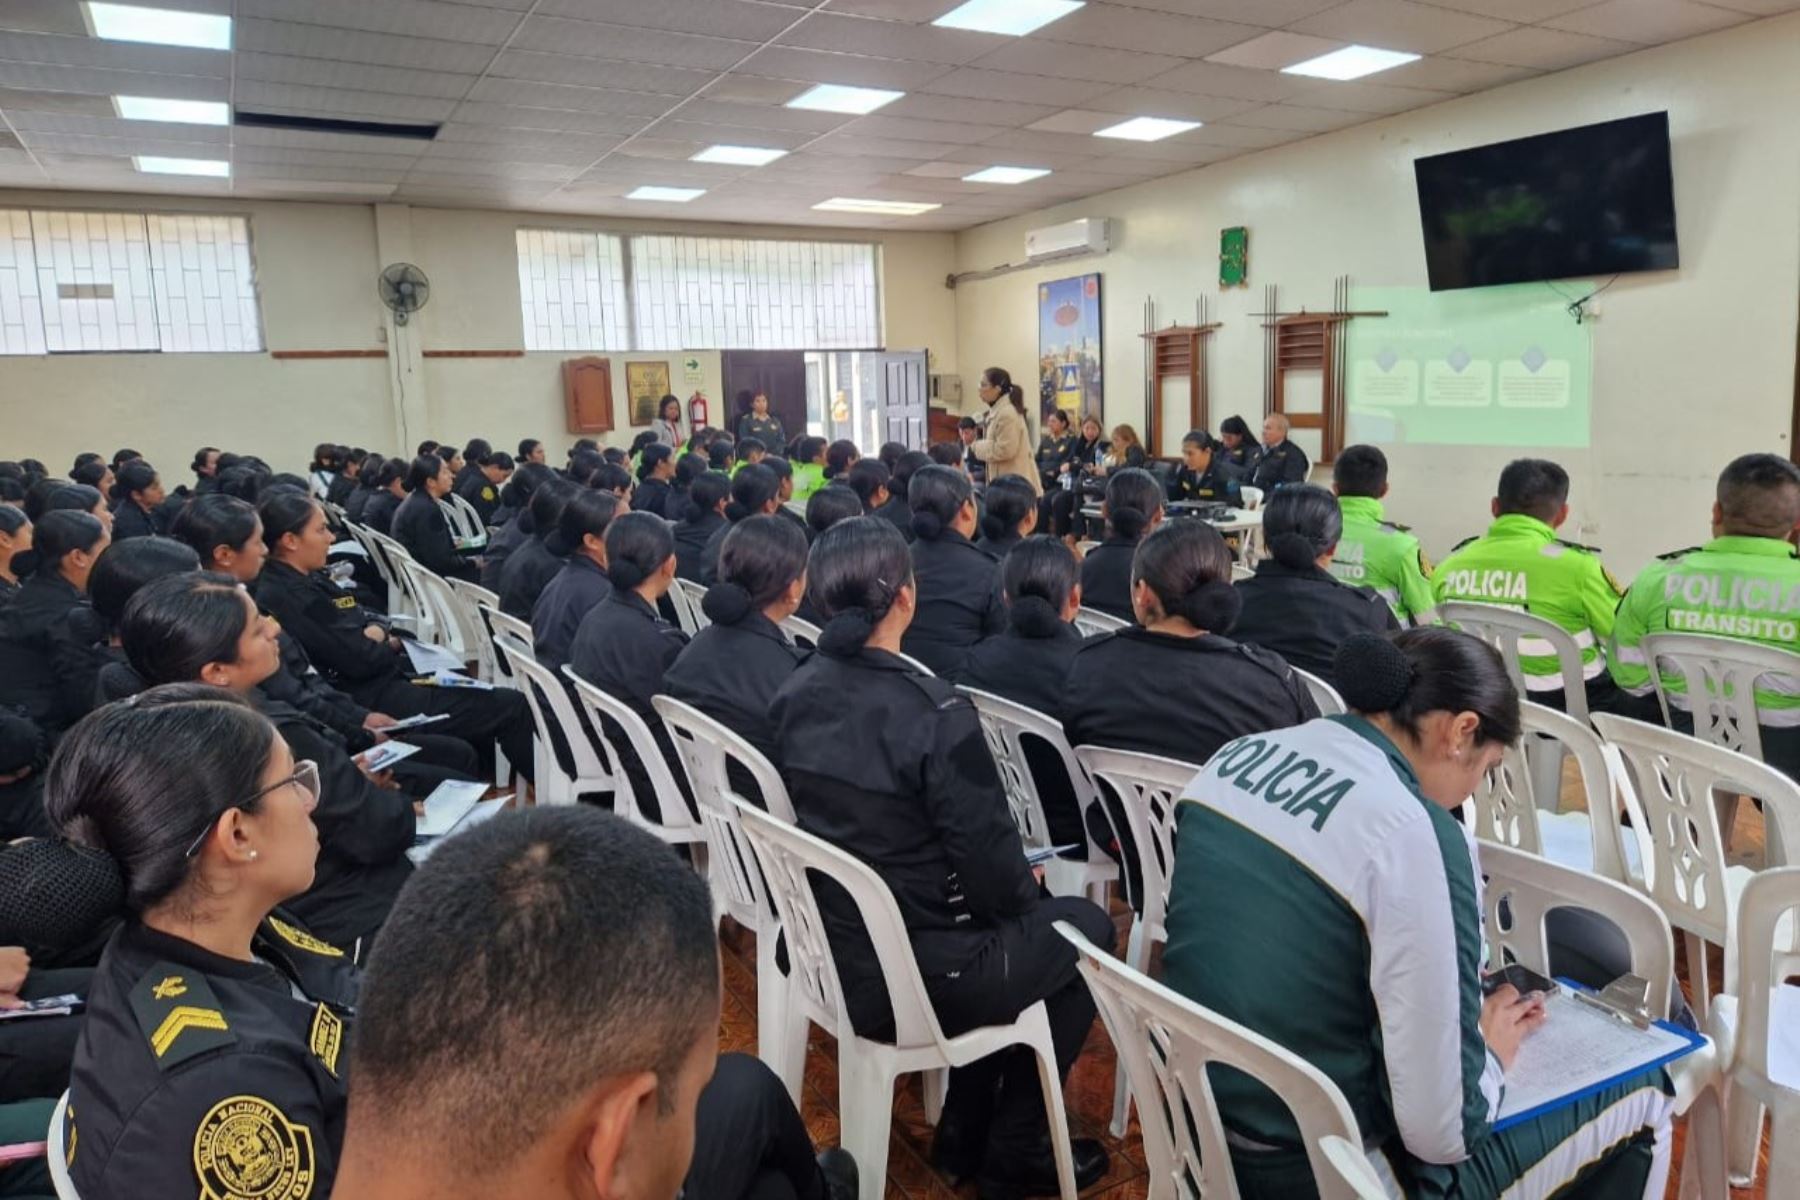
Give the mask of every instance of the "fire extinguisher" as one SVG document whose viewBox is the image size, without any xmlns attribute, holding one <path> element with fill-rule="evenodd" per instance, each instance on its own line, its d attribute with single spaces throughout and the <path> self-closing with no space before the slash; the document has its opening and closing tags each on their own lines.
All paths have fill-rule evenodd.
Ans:
<svg viewBox="0 0 1800 1200">
<path fill-rule="evenodd" d="M 689 401 L 689 411 L 690 431 L 696 432 L 708 424 L 708 402 L 702 393 L 696 391 Z"/>
</svg>

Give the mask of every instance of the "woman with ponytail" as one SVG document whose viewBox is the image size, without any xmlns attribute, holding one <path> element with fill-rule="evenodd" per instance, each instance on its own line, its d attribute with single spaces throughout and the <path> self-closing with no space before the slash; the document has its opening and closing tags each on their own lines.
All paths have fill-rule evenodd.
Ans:
<svg viewBox="0 0 1800 1200">
<path fill-rule="evenodd" d="M 33 546 L 33 524 L 22 508 L 9 505 L 0 505 L 0 605 L 4 605 L 17 595 L 21 585 L 21 576 L 28 573 L 27 568 L 34 565 Z"/>
<path fill-rule="evenodd" d="M 842 438 L 829 444 L 826 450 L 823 478 L 825 483 L 842 482 L 847 471 L 862 457 L 854 442 Z"/>
<path fill-rule="evenodd" d="M 1168 986 L 1269 1038 L 1328 1073 L 1348 1101 L 1357 1125 L 1381 1150 L 1371 1156 L 1413 1195 L 1540 1198 L 1574 1193 L 1663 1196 L 1669 1171 L 1671 1090 L 1661 1069 L 1645 1072 L 1542 1115 L 1497 1131 L 1492 1124 L 1517 1050 L 1545 1018 L 1542 996 L 1522 996 L 1504 981 L 1484 998 L 1482 880 L 1472 837 L 1453 815 L 1521 734 L 1520 699 L 1496 650 L 1461 632 L 1431 626 L 1389 636 L 1351 635 L 1336 654 L 1333 674 L 1350 713 L 1228 744 L 1189 785 L 1180 808 L 1163 979 Z M 1246 1200 L 1316 1194 L 1300 1131 L 1260 1086 L 1222 1071 L 1213 1085 L 1220 1116 L 1234 1132 L 1231 1164 Z"/>
<path fill-rule="evenodd" d="M 1348 637 L 1358 633 L 1384 634 L 1401 628 L 1387 603 L 1377 592 L 1340 583 L 1328 570 L 1342 532 L 1342 516 L 1336 497 L 1324 487 L 1292 483 L 1275 491 L 1266 505 L 1262 535 L 1272 557 L 1257 565 L 1255 576 L 1236 585 L 1244 604 L 1233 636 L 1276 653 L 1293 666 L 1328 678 L 1336 651 Z"/>
<path fill-rule="evenodd" d="M 1087 641 L 1076 655 L 1068 677 L 1063 722 L 1072 746 L 1086 744 L 1159 755 L 1197 764 L 1205 762 L 1231 738 L 1296 724 L 1319 715 L 1309 695 L 1280 656 L 1229 638 L 1241 609 L 1241 598 L 1230 582 L 1231 555 L 1220 534 L 1205 522 L 1186 520 L 1163 525 L 1143 540 L 1133 559 L 1131 595 L 1136 625 Z"/>
<path fill-rule="evenodd" d="M 106 527 L 89 513 L 56 509 L 45 513 L 33 528 L 34 569 L 9 602 L 0 607 L 0 680 L 4 681 L 7 703 L 33 719 L 51 742 L 93 707 L 91 649 L 79 634 L 89 623 L 86 594 L 90 575 L 110 541 Z"/>
<path fill-rule="evenodd" d="M 1010 551 L 1036 531 L 1039 510 L 1038 497 L 1027 479 L 1008 474 L 990 482 L 984 494 L 985 509 L 980 518 L 981 535 L 976 545 L 1003 562 Z"/>
<path fill-rule="evenodd" d="M 481 586 L 498 593 L 504 563 L 529 539 L 534 528 L 527 515 L 531 498 L 543 483 L 561 477 L 544 463 L 528 462 L 519 468 L 501 491 L 501 504 L 492 521 L 499 530 L 492 534 L 482 557 Z"/>
<path fill-rule="evenodd" d="M 1058 1066 L 1065 1078 L 1093 1022 L 1095 1006 L 1075 970 L 1075 955 L 1052 926 L 1068 920 L 1098 945 L 1110 947 L 1115 933 L 1103 911 L 1083 898 L 1043 898 L 1029 867 L 974 709 L 947 681 L 919 673 L 900 656 L 902 639 L 918 608 L 908 547 L 891 524 L 864 516 L 836 524 L 816 542 L 808 564 L 808 592 L 826 621 L 817 652 L 795 672 L 771 705 L 777 747 L 799 824 L 876 870 L 896 898 L 936 1014 L 951 1037 L 980 1025 L 1010 1021 L 1039 1000 L 1047 1004 Z M 1056 1190 L 1040 1083 L 1030 1061 L 1006 1051 L 953 1071 L 933 1150 L 934 1165 L 957 1180 L 978 1179 L 982 1195 L 1048 1195 Z M 863 1037 L 890 1037 L 893 1023 L 882 972 L 854 907 L 837 888 L 821 888 L 820 900 L 852 1023 Z M 1074 1141 L 1076 1185 L 1085 1188 L 1106 1172 L 1107 1156 L 1096 1141 Z"/>
<path fill-rule="evenodd" d="M 689 642 L 684 632 L 658 615 L 658 603 L 675 582 L 674 538 L 666 521 L 649 513 L 627 512 L 615 517 L 605 529 L 606 568 L 612 591 L 581 620 L 570 649 L 569 664 L 574 673 L 630 707 L 649 726 L 685 796 L 686 778 L 664 725 L 650 701 L 662 691 L 665 672 Z M 620 730 L 609 728 L 606 735 L 621 755 L 638 803 L 659 821 L 665 799 L 651 789 L 647 773 Z"/>
<path fill-rule="evenodd" d="M 781 484 L 776 472 L 765 464 L 742 467 L 729 481 L 730 499 L 723 510 L 728 526 L 716 527 L 701 551 L 700 582 L 709 587 L 716 581 L 717 562 L 728 528 L 752 516 L 775 513 L 781 506 Z"/>
<path fill-rule="evenodd" d="M 702 459 L 691 455 L 683 460 L 683 468 L 689 461 L 702 462 L 701 468 L 689 481 L 679 523 L 673 531 L 678 579 L 702 582 L 704 551 L 715 535 L 730 525 L 725 510 L 732 493 L 733 479 L 705 469 Z"/>
<path fill-rule="evenodd" d="M 1019 477 L 1032 489 L 1034 496 L 1042 493 L 1032 446 L 1022 387 L 1013 382 L 1009 373 L 1003 368 L 989 367 L 982 374 L 978 393 L 988 409 L 984 427 L 970 446 L 971 455 L 986 466 L 986 479 L 992 481 L 1010 475 Z"/>
<path fill-rule="evenodd" d="M 1005 612 L 998 593 L 996 557 L 973 544 L 978 521 L 969 477 L 952 467 L 933 465 L 918 469 L 910 479 L 908 499 L 912 512 L 911 572 L 918 584 L 918 612 L 907 629 L 904 650 L 938 674 L 948 674 L 958 669 L 971 646 L 1005 627 Z"/>
<path fill-rule="evenodd" d="M 788 640 L 778 625 L 798 610 L 806 589 L 807 540 L 792 523 L 770 515 L 749 517 L 732 528 L 721 549 L 717 581 L 707 592 L 701 604 L 711 624 L 699 632 L 668 669 L 663 682 L 666 693 L 699 709 L 745 738 L 775 765 L 780 764 L 770 712 L 771 701 L 808 655 Z"/>
<path fill-rule="evenodd" d="M 630 499 L 631 510 L 646 511 L 673 520 L 679 514 L 666 511 L 673 492 L 672 480 L 677 472 L 673 448 L 658 442 L 653 442 L 643 448 L 636 474 L 638 485 Z"/>
<path fill-rule="evenodd" d="M 613 518 L 624 509 L 616 495 L 579 488 L 563 507 L 558 519 L 557 541 L 569 551 L 563 566 L 542 590 L 530 613 L 536 657 L 554 672 L 569 660 L 574 636 L 585 616 L 609 596 L 613 588 L 606 570 L 605 534 Z"/>
<path fill-rule="evenodd" d="M 1132 561 L 1143 538 L 1162 524 L 1165 512 L 1163 489 L 1147 470 L 1132 468 L 1115 472 L 1107 481 L 1102 511 L 1106 524 L 1106 538 L 1088 552 L 1082 564 L 1082 587 L 1086 606 L 1127 621 L 1133 619 L 1132 582 Z"/>
<path fill-rule="evenodd" d="M 113 538 L 119 540 L 144 536 L 155 536 L 161 532 L 160 507 L 167 497 L 154 466 L 139 458 L 124 463 L 118 466 L 110 494 L 114 515 Z"/>
</svg>

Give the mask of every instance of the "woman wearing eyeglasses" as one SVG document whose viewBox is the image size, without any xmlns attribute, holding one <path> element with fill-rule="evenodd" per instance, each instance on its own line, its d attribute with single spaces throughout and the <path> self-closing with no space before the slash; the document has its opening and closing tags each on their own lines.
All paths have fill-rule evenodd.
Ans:
<svg viewBox="0 0 1800 1200">
<path fill-rule="evenodd" d="M 274 726 L 240 697 L 218 687 L 189 684 L 157 688 L 90 714 L 67 735 L 49 769 L 46 802 L 50 817 L 71 842 L 109 855 L 122 879 L 126 918 L 105 949 L 89 992 L 87 1019 L 75 1052 L 64 1137 L 74 1184 L 82 1196 L 237 1196 L 326 1197 L 332 1186 L 345 1113 L 344 1046 L 359 979 L 346 953 L 312 936 L 279 906 L 312 885 L 321 843 L 313 819 L 320 792 L 317 766 L 296 758 Z"/>
<path fill-rule="evenodd" d="M 260 685 L 279 670 L 278 626 L 258 612 L 248 593 L 229 576 L 190 573 L 162 578 L 141 588 L 127 605 L 119 626 L 120 641 L 138 687 L 195 682 L 240 695 L 271 721 L 297 757 L 313 761 L 321 784 L 319 809 L 312 815 L 321 842 L 311 882 L 282 898 L 314 933 L 361 961 L 412 868 L 406 854 L 416 834 L 414 802 L 384 773 L 369 777 L 348 754 L 341 736 L 321 721 L 260 691 Z M 108 695 L 134 689 L 107 685 Z"/>
</svg>

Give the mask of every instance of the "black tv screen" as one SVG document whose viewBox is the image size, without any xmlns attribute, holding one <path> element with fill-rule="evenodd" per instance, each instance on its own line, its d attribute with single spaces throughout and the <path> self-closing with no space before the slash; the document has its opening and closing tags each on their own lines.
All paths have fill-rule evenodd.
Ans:
<svg viewBox="0 0 1800 1200">
<path fill-rule="evenodd" d="M 1667 113 L 1658 112 L 1417 159 L 1415 169 L 1430 285 L 1433 291 L 1552 279 L 1671 269 L 1679 266 Z"/>
</svg>

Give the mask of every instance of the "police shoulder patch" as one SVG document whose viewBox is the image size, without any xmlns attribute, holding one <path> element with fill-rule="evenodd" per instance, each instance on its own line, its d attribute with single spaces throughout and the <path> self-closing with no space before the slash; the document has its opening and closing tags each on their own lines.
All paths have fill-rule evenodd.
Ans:
<svg viewBox="0 0 1800 1200">
<path fill-rule="evenodd" d="M 1689 554 L 1695 553 L 1701 549 L 1698 545 L 1686 548 L 1659 555 L 1657 557 L 1659 561 L 1673 561 L 1684 557 Z"/>
<path fill-rule="evenodd" d="M 337 1064 L 343 1041 L 343 1022 L 326 1004 L 318 1003 L 309 1032 L 309 1048 L 334 1077 L 338 1076 Z"/>
<path fill-rule="evenodd" d="M 333 604 L 336 608 L 345 610 L 354 609 L 357 605 L 356 597 L 345 595 L 333 599 Z"/>
<path fill-rule="evenodd" d="M 231 1030 L 219 1002 L 202 973 L 162 961 L 153 965 L 129 991 L 129 1004 L 159 1068 L 166 1070 L 197 1055 L 237 1043 L 237 1036 Z"/>
<path fill-rule="evenodd" d="M 342 950 L 281 919 L 271 916 L 267 918 L 268 927 L 279 937 L 293 947 L 324 957 L 342 958 L 344 954 Z"/>
<path fill-rule="evenodd" d="M 483 499 L 491 502 L 497 500 L 497 491 L 490 485 L 486 485 L 482 488 L 481 495 Z"/>
<path fill-rule="evenodd" d="M 194 1132 L 193 1160 L 200 1187 L 200 1200 L 237 1200 L 254 1197 L 258 1200 L 308 1200 L 313 1195 L 316 1171 L 311 1129 L 291 1122 L 275 1104 L 258 1096 L 240 1095 L 223 1099 L 208 1111 Z"/>
</svg>

